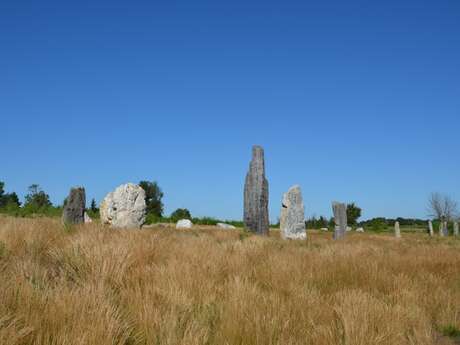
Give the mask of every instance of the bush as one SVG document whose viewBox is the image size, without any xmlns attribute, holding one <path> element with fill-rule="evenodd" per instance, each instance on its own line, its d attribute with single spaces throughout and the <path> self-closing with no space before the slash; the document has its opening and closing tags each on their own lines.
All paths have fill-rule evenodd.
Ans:
<svg viewBox="0 0 460 345">
<path fill-rule="evenodd" d="M 158 217 L 162 217 L 163 211 L 163 206 L 162 199 L 164 195 L 162 191 L 157 182 L 153 181 L 154 182 L 146 181 L 139 181 L 139 185 L 145 192 L 145 203 L 146 201 L 147 214 L 152 214 Z"/>
<path fill-rule="evenodd" d="M 94 220 L 94 219 L 98 219 L 100 218 L 100 214 L 99 209 L 94 210 L 90 208 L 91 209 L 86 210 L 87 213 L 90 218 Z"/>
<path fill-rule="evenodd" d="M 385 219 L 386 218 L 375 218 L 370 221 L 368 227 L 371 229 L 369 230 L 378 231 L 383 231 L 387 229 L 388 225 Z"/>
<path fill-rule="evenodd" d="M 20 216 L 21 216 L 21 211 L 22 211 L 21 207 L 17 204 L 13 202 L 8 202 L 4 207 L 0 208 L 0 213 L 2 213 L 17 217 Z"/>
<path fill-rule="evenodd" d="M 34 213 L 38 211 L 52 206 L 52 204 L 49 198 L 49 195 L 42 190 L 40 188 L 38 184 L 33 184 L 28 188 L 29 192 L 25 197 L 24 208 L 30 209 Z"/>
<path fill-rule="evenodd" d="M 348 224 L 351 225 L 356 226 L 357 222 L 357 221 L 361 216 L 361 212 L 362 212 L 361 208 L 360 208 L 354 204 L 356 203 L 351 203 L 347 205 L 346 213 L 347 215 Z"/>
<path fill-rule="evenodd" d="M 4 182 L 0 182 L 0 208 L 4 208 L 8 206 L 10 204 L 14 204 L 18 206 L 19 208 L 20 204 L 19 199 L 16 193 L 15 192 L 11 193 L 4 193 Z"/>
<path fill-rule="evenodd" d="M 184 208 L 178 208 L 180 209 L 176 209 L 171 215 L 170 218 L 175 222 L 176 222 L 181 219 L 190 219 L 191 221 L 192 217 L 191 214 L 189 210 Z"/>
<path fill-rule="evenodd" d="M 220 220 L 210 217 L 203 217 L 201 218 L 195 217 L 191 219 L 193 224 L 206 225 L 215 225 L 220 222 L 221 222 Z"/>
<path fill-rule="evenodd" d="M 328 227 L 328 221 L 325 217 L 321 216 L 318 218 L 317 218 L 314 216 L 312 216 L 312 217 L 306 220 L 306 227 L 309 229 L 318 229 L 326 227 Z"/>
<path fill-rule="evenodd" d="M 146 216 L 145 224 L 149 224 L 164 223 L 170 223 L 174 221 L 169 217 L 163 217 L 157 216 L 157 215 L 152 213 L 148 213 Z"/>
<path fill-rule="evenodd" d="M 451 324 L 441 328 L 441 331 L 443 335 L 454 338 L 460 337 L 460 328 L 456 327 L 456 326 Z"/>
</svg>

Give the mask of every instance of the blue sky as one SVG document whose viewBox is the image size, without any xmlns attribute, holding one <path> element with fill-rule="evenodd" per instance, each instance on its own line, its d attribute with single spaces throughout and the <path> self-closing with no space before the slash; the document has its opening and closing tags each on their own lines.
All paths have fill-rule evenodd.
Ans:
<svg viewBox="0 0 460 345">
<path fill-rule="evenodd" d="M 242 190 L 253 143 L 265 147 L 267 176 L 270 188 L 270 219 L 277 219 L 282 193 L 295 183 L 302 186 L 307 215 L 331 215 L 331 200 L 354 201 L 363 208 L 363 217 L 426 217 L 426 198 L 431 191 L 445 192 L 460 201 L 460 1 L 244 1 L 20 1 L 0 2 L 0 79 L 1 155 L 0 176 L 9 191 L 16 191 L 22 197 L 31 183 L 37 183 L 59 204 L 73 185 L 85 185 L 88 199 L 99 200 L 121 183 L 156 179 L 164 191 L 167 214 L 179 207 L 188 207 L 194 215 L 242 219 Z"/>
</svg>

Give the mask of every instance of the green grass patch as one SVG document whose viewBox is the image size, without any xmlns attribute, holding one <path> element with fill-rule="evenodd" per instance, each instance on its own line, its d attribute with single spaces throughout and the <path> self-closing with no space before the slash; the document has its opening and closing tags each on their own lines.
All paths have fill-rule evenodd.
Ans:
<svg viewBox="0 0 460 345">
<path fill-rule="evenodd" d="M 440 331 L 441 331 L 444 336 L 446 336 L 454 338 L 460 337 L 460 328 L 457 327 L 453 325 L 446 325 L 448 326 L 443 326 Z"/>
</svg>

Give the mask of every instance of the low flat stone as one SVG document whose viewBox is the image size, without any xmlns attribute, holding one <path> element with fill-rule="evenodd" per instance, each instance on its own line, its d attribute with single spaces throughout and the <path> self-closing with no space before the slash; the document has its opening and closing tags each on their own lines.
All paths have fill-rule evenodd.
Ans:
<svg viewBox="0 0 460 345">
<path fill-rule="evenodd" d="M 180 219 L 176 224 L 176 229 L 188 229 L 192 228 L 193 224 L 189 219 Z"/>
<path fill-rule="evenodd" d="M 328 231 L 328 228 L 322 228 L 319 230 L 324 231 Z"/>
<path fill-rule="evenodd" d="M 217 223 L 216 226 L 223 229 L 236 229 L 236 227 L 230 224 L 222 223 Z"/>
<path fill-rule="evenodd" d="M 356 229 L 356 232 L 365 232 L 364 229 L 365 228 L 359 227 Z"/>
</svg>

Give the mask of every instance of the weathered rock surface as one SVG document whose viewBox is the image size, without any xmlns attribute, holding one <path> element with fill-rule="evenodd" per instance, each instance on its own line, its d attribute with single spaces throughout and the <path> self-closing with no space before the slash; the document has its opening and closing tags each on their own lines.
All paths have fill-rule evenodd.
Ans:
<svg viewBox="0 0 460 345">
<path fill-rule="evenodd" d="M 443 221 L 441 221 L 439 225 L 439 235 L 442 237 L 448 236 L 448 231 L 447 222 Z"/>
<path fill-rule="evenodd" d="M 334 236 L 333 238 L 336 240 L 345 237 L 347 226 L 346 204 L 345 203 L 333 202 L 332 205 L 333 212 L 335 225 Z"/>
<path fill-rule="evenodd" d="M 346 228 L 347 233 L 348 232 L 352 231 L 352 227 L 348 226 Z"/>
<path fill-rule="evenodd" d="M 249 170 L 246 176 L 244 190 L 244 225 L 248 230 L 261 235 L 268 235 L 269 229 L 268 199 L 269 197 L 268 186 L 268 182 L 265 176 L 264 151 L 262 147 L 258 146 L 254 146 L 252 150 L 252 159 L 250 163 Z"/>
<path fill-rule="evenodd" d="M 131 183 L 127 183 L 118 187 L 112 192 L 107 195 L 101 203 L 100 210 L 101 222 L 105 224 L 109 224 L 113 227 L 120 228 L 140 228 L 144 222 L 146 214 L 145 191 L 139 186 Z"/>
<path fill-rule="evenodd" d="M 397 220 L 394 225 L 394 229 L 395 235 L 396 238 L 400 238 L 401 237 L 400 226 L 399 222 Z"/>
<path fill-rule="evenodd" d="M 429 230 L 429 234 L 432 238 L 434 235 L 434 230 L 433 225 L 431 219 L 428 223 Z"/>
<path fill-rule="evenodd" d="M 67 198 L 63 209 L 62 220 L 65 224 L 79 224 L 84 223 L 85 219 L 84 218 L 86 202 L 85 189 L 81 187 L 71 188 L 71 189 Z"/>
<path fill-rule="evenodd" d="M 359 227 L 356 229 L 356 232 L 363 232 L 361 233 L 365 232 L 364 229 L 365 228 Z"/>
<path fill-rule="evenodd" d="M 92 223 L 92 220 L 87 213 L 88 212 L 84 212 L 84 222 L 87 223 Z"/>
<path fill-rule="evenodd" d="M 459 224 L 456 220 L 453 225 L 453 235 L 455 236 L 459 236 Z"/>
<path fill-rule="evenodd" d="M 443 230 L 444 236 L 449 236 L 448 223 L 446 220 L 444 223 Z"/>
<path fill-rule="evenodd" d="M 217 223 L 217 225 L 216 226 L 223 229 L 236 229 L 236 227 L 230 224 L 222 223 Z"/>
<path fill-rule="evenodd" d="M 176 224 L 176 228 L 179 229 L 188 229 L 192 228 L 193 224 L 190 219 L 180 219 Z"/>
<path fill-rule="evenodd" d="M 282 205 L 280 215 L 280 223 L 281 237 L 285 239 L 307 239 L 306 231 L 303 200 L 300 186 L 296 185 L 290 188 L 283 196 Z"/>
<path fill-rule="evenodd" d="M 443 224 L 443 232 L 444 236 L 449 236 L 448 223 L 446 220 Z"/>
<path fill-rule="evenodd" d="M 322 228 L 319 230 L 324 231 L 328 231 L 328 228 Z"/>
</svg>

